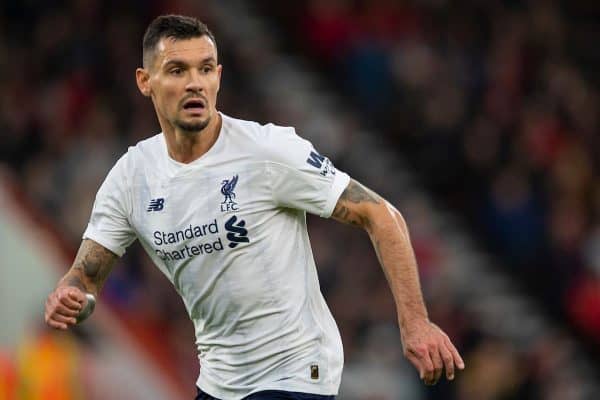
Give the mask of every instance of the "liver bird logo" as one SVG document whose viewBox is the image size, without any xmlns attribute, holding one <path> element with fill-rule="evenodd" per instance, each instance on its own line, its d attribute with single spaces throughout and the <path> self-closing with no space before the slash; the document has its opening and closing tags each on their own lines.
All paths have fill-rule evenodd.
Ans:
<svg viewBox="0 0 600 400">
<path fill-rule="evenodd" d="M 222 181 L 221 193 L 225 196 L 224 200 L 221 204 L 231 203 L 235 203 L 234 200 L 236 196 L 234 192 L 236 185 L 238 181 L 238 175 L 234 175 L 231 179 L 227 180 L 227 179 Z"/>
</svg>

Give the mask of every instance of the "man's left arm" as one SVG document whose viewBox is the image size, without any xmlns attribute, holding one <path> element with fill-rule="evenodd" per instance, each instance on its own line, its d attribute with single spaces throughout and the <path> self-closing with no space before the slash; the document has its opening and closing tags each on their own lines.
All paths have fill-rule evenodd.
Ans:
<svg viewBox="0 0 600 400">
<path fill-rule="evenodd" d="M 366 230 L 369 235 L 394 297 L 398 316 L 404 355 L 418 370 L 421 378 L 427 385 L 433 385 L 438 381 L 445 367 L 446 377 L 451 381 L 454 377 L 455 365 L 460 369 L 464 369 L 464 362 L 453 344 L 445 333 L 429 320 L 422 294 L 415 256 L 412 247 L 406 223 L 399 211 L 383 198 L 354 180 L 350 182 L 338 200 L 332 216 L 335 220 L 361 227 Z"/>
</svg>

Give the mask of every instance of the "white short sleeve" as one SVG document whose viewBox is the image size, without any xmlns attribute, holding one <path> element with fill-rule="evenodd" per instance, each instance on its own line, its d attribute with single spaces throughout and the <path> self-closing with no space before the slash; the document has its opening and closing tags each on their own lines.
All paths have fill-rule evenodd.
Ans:
<svg viewBox="0 0 600 400">
<path fill-rule="evenodd" d="M 285 128 L 272 126 L 268 139 L 269 156 L 267 160 L 269 168 L 273 197 L 278 205 L 285 207 L 300 209 L 326 218 L 330 217 L 341 194 L 348 184 L 350 179 L 347 174 L 335 168 L 329 159 L 317 152 L 309 141 L 301 138 L 296 134 L 294 128 Z"/>
<path fill-rule="evenodd" d="M 136 239 L 136 235 L 129 222 L 129 200 L 127 186 L 126 164 L 127 154 L 120 158 L 111 170 L 97 193 L 89 223 L 87 228 L 83 235 L 84 239 L 91 239 L 108 249 L 120 257 L 124 254 L 127 247 Z"/>
</svg>

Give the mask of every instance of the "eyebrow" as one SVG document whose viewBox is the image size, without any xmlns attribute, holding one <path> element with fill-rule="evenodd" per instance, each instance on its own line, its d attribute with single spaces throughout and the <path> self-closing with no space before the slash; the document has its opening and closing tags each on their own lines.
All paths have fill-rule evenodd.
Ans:
<svg viewBox="0 0 600 400">
<path fill-rule="evenodd" d="M 189 63 L 183 60 L 179 59 L 171 59 L 165 63 L 163 67 L 176 66 L 187 66 L 190 64 Z M 216 59 L 212 56 L 210 56 L 206 58 L 202 60 L 201 60 L 200 64 L 205 64 L 212 63 L 216 64 L 217 63 Z"/>
</svg>

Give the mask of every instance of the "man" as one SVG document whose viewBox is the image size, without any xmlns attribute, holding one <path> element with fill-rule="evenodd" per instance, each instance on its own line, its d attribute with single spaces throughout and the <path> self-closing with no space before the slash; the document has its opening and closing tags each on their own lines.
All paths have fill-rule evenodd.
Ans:
<svg viewBox="0 0 600 400">
<path fill-rule="evenodd" d="M 195 327 L 201 370 L 197 383 L 199 399 L 284 398 L 321 399 L 336 396 L 341 378 L 343 354 L 339 332 L 321 294 L 306 228 L 305 211 L 361 227 L 369 233 L 396 302 L 404 352 L 426 384 L 435 384 L 445 369 L 448 380 L 454 377 L 455 365 L 462 370 L 464 363 L 448 337 L 428 319 L 421 292 L 415 259 L 405 222 L 399 212 L 385 200 L 335 168 L 306 141 L 297 136 L 294 129 L 239 120 L 216 112 L 216 101 L 223 67 L 218 64 L 216 41 L 206 26 L 194 18 L 172 15 L 159 17 L 150 24 L 143 39 L 143 67 L 136 70 L 138 89 L 153 102 L 162 132 L 131 147 L 111 170 L 98 193 L 80 249 L 71 268 L 47 299 L 45 319 L 52 328 L 67 329 L 88 315 L 115 261 L 137 237 L 158 268 L 169 278 L 183 299 Z"/>
</svg>

